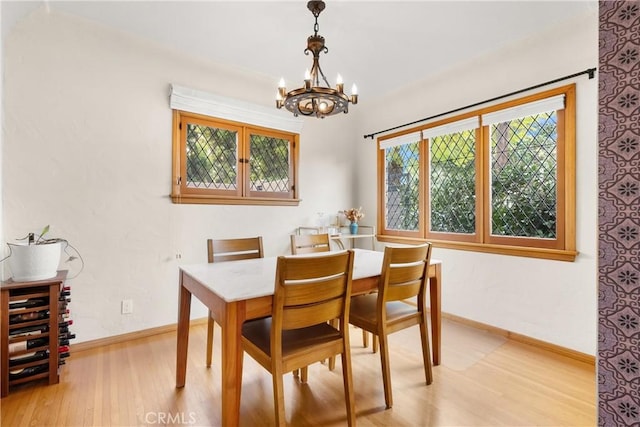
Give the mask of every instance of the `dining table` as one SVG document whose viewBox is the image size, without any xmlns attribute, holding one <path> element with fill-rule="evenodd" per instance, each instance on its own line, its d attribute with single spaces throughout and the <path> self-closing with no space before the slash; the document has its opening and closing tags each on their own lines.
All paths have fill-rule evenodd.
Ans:
<svg viewBox="0 0 640 427">
<path fill-rule="evenodd" d="M 221 328 L 221 394 L 222 426 L 234 426 L 239 424 L 243 360 L 241 333 L 243 323 L 248 320 L 264 317 L 272 314 L 272 302 L 275 286 L 275 277 L 277 257 L 259 258 L 226 262 L 183 265 L 179 267 L 179 284 L 176 371 L 176 388 L 185 387 L 192 295 L 202 302 L 211 312 L 212 317 Z M 352 295 L 366 294 L 377 290 L 383 260 L 384 252 L 354 248 L 354 265 L 352 277 Z M 439 365 L 441 360 L 441 260 L 431 259 L 428 270 L 429 282 L 429 299 L 432 341 L 432 359 L 434 365 Z"/>
</svg>

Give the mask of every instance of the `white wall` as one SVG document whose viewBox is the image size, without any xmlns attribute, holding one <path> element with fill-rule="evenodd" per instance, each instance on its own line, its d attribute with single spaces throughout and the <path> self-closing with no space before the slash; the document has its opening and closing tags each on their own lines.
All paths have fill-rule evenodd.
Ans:
<svg viewBox="0 0 640 427">
<path fill-rule="evenodd" d="M 443 285 L 442 310 L 446 312 L 593 355 L 596 351 L 597 297 L 597 80 L 583 76 L 576 79 L 577 87 L 577 248 L 580 252 L 575 262 L 553 261 L 434 248 L 433 257 L 443 260 Z M 595 11 L 562 28 L 557 28 L 543 36 L 514 45 L 495 54 L 472 60 L 443 74 L 406 87 L 392 96 L 379 99 L 356 112 L 358 119 L 358 135 L 368 134 L 498 96 L 590 68 L 598 65 L 598 17 Z M 357 191 L 367 213 L 376 209 L 376 142 L 369 139 L 363 144 L 356 144 L 358 185 Z"/>
<path fill-rule="evenodd" d="M 298 207 L 174 205 L 169 198 L 171 175 L 171 112 L 168 101 L 169 85 L 173 83 L 272 107 L 277 82 L 194 59 L 134 37 L 74 17 L 38 10 L 16 25 L 4 41 L 4 106 L 5 118 L 2 172 L 4 208 L 4 237 L 9 241 L 51 224 L 51 237 L 65 237 L 79 249 L 87 264 L 80 276 L 71 281 L 73 330 L 80 342 L 177 322 L 178 266 L 177 254 L 182 254 L 181 263 L 206 262 L 205 240 L 209 237 L 223 238 L 240 236 L 263 235 L 266 256 L 289 253 L 289 234 L 299 225 L 312 225 L 319 212 L 333 213 L 353 205 L 351 179 L 352 122 L 347 115 L 324 120 L 307 119 L 301 134 L 299 186 L 303 200 Z M 120 301 L 132 298 L 135 312 L 131 315 L 120 315 Z M 199 301 L 193 305 L 193 318 L 207 315 Z"/>
</svg>

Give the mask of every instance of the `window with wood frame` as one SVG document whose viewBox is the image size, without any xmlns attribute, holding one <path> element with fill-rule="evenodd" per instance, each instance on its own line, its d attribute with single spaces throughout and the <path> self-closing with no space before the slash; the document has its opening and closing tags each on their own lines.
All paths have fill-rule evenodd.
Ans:
<svg viewBox="0 0 640 427">
<path fill-rule="evenodd" d="M 297 177 L 297 150 L 299 134 L 265 128 L 178 110 L 173 111 L 173 181 L 171 198 L 174 203 L 217 204 L 292 205 L 297 205 L 299 201 L 296 185 Z"/>
<path fill-rule="evenodd" d="M 378 171 L 380 240 L 389 242 L 430 241 L 439 247 L 571 261 L 578 255 L 575 248 L 575 85 L 568 85 L 379 138 Z"/>
</svg>

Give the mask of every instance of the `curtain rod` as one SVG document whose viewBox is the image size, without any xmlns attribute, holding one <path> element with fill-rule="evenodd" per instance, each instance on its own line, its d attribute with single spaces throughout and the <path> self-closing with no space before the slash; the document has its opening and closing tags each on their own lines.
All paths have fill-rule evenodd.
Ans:
<svg viewBox="0 0 640 427">
<path fill-rule="evenodd" d="M 443 116 L 477 106 L 483 104 L 491 102 L 514 95 L 531 90 L 579 76 L 585 74 L 589 74 L 589 79 L 593 79 L 595 75 L 596 67 L 549 81 L 516 91 L 472 104 L 428 117 L 380 131 L 365 135 L 364 138 L 369 138 L 373 139 L 375 135 L 387 132 L 415 124 Z"/>
</svg>

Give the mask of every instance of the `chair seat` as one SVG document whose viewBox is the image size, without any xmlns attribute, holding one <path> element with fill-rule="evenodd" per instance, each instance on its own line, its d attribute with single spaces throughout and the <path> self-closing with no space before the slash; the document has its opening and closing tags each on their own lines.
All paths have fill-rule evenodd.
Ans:
<svg viewBox="0 0 640 427">
<path fill-rule="evenodd" d="M 349 322 L 354 325 L 370 331 L 375 331 L 377 328 L 377 318 L 376 311 L 378 295 L 374 293 L 355 297 L 352 298 L 350 307 Z M 392 301 L 386 303 L 386 308 L 387 324 L 390 326 L 397 322 L 417 315 L 418 311 L 416 307 L 401 301 Z"/>
<path fill-rule="evenodd" d="M 322 323 L 314 326 L 299 329 L 285 330 L 282 333 L 282 354 L 284 359 L 290 354 L 302 352 L 309 348 L 316 347 L 323 344 L 342 340 L 340 333 L 328 323 Z M 270 339 L 270 334 L 272 317 L 260 319 L 245 322 L 242 328 L 242 333 L 243 337 L 252 343 L 267 355 L 271 356 Z"/>
</svg>

